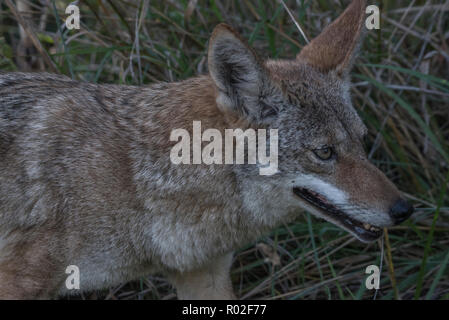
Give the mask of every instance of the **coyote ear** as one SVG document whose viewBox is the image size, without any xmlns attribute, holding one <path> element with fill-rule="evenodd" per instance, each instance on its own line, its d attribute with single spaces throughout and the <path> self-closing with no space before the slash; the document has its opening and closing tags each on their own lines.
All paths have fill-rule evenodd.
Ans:
<svg viewBox="0 0 449 320">
<path fill-rule="evenodd" d="M 327 72 L 335 70 L 341 77 L 349 73 L 361 36 L 363 28 L 366 6 L 365 0 L 353 0 L 346 10 L 332 23 L 325 28 L 323 32 L 306 46 L 302 50 L 298 55 L 297 59 L 304 61 L 323 72 Z"/>
<path fill-rule="evenodd" d="M 234 110 L 247 117 L 251 120 L 262 120 L 265 114 L 272 114 L 272 112 L 267 112 L 259 101 L 267 75 L 264 66 L 255 53 L 237 33 L 229 26 L 225 24 L 219 24 L 214 30 L 209 42 L 208 61 L 209 72 L 219 91 L 217 101 L 220 107 Z"/>
</svg>

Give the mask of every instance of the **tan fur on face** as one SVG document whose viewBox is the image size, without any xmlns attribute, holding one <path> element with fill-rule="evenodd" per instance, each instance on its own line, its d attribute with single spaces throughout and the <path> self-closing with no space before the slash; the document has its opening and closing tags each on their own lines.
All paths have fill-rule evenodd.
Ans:
<svg viewBox="0 0 449 320">
<path fill-rule="evenodd" d="M 390 208 L 394 205 L 395 201 L 400 198 L 400 193 L 394 185 L 380 170 L 370 163 L 364 158 L 350 158 L 342 156 L 339 160 L 335 176 L 336 184 L 349 195 L 351 202 L 355 204 L 360 208 L 370 208 L 375 212 L 389 212 Z M 374 219 L 372 216 L 370 222 L 378 226 L 389 226 L 392 222 L 387 219 L 383 218 L 378 214 Z M 360 216 L 362 220 L 365 218 Z"/>
</svg>

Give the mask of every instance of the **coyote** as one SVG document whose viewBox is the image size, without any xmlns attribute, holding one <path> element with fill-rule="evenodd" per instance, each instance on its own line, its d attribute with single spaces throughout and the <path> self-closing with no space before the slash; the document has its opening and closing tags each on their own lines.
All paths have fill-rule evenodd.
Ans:
<svg viewBox="0 0 449 320">
<path fill-rule="evenodd" d="M 282 223 L 292 221 L 304 209 L 344 229 L 362 241 L 369 242 L 382 237 L 382 229 L 402 222 L 412 214 L 413 208 L 384 174 L 367 160 L 361 143 L 367 130 L 351 104 L 349 74 L 364 29 L 365 1 L 354 0 L 342 14 L 292 60 L 262 60 L 231 27 L 221 23 L 215 28 L 209 42 L 208 60 L 209 74 L 175 83 L 159 83 L 143 87 L 89 84 L 53 74 L 0 73 L 0 297 L 6 299 L 46 299 L 68 294 L 105 288 L 156 272 L 164 274 L 176 288 L 180 299 L 235 299 L 229 273 L 233 251 L 265 234 Z M 193 121 L 200 121 L 204 128 L 215 128 L 222 132 L 227 128 L 278 129 L 278 171 L 272 175 L 260 175 L 258 165 L 172 164 L 169 153 L 176 142 L 170 140 L 171 131 L 180 128 L 191 130 Z M 69 290 L 66 286 L 66 267 L 76 265 L 80 272 L 80 290 Z"/>
</svg>

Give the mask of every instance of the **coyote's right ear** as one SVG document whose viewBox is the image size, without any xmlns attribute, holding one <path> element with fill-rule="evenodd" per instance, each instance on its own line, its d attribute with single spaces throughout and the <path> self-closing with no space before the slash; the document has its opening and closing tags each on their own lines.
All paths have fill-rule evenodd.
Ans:
<svg viewBox="0 0 449 320">
<path fill-rule="evenodd" d="M 335 70 L 341 76 L 345 76 L 349 72 L 363 30 L 366 5 L 365 0 L 353 0 L 346 10 L 317 37 L 301 50 L 297 58 L 322 71 L 327 72 Z"/>
<path fill-rule="evenodd" d="M 265 68 L 255 53 L 237 33 L 232 28 L 225 24 L 219 24 L 214 30 L 209 42 L 208 61 L 209 72 L 219 91 L 218 100 L 220 106 L 237 112 L 242 115 L 246 116 L 249 120 L 263 121 L 267 115 L 273 115 L 273 110 L 265 110 L 266 106 L 260 104 L 259 99 L 264 88 L 264 84 L 268 78 Z"/>
</svg>

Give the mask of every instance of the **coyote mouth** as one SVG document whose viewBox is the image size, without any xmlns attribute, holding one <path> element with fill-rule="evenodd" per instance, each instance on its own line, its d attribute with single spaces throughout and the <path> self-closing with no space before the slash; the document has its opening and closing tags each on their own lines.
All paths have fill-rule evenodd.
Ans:
<svg viewBox="0 0 449 320">
<path fill-rule="evenodd" d="M 383 235 L 382 229 L 357 220 L 351 217 L 343 211 L 332 204 L 324 197 L 321 195 L 305 188 L 295 187 L 293 190 L 294 194 L 312 205 L 327 217 L 329 217 L 332 222 L 336 221 L 337 224 L 348 230 L 361 240 L 367 242 L 375 241 Z"/>
</svg>

